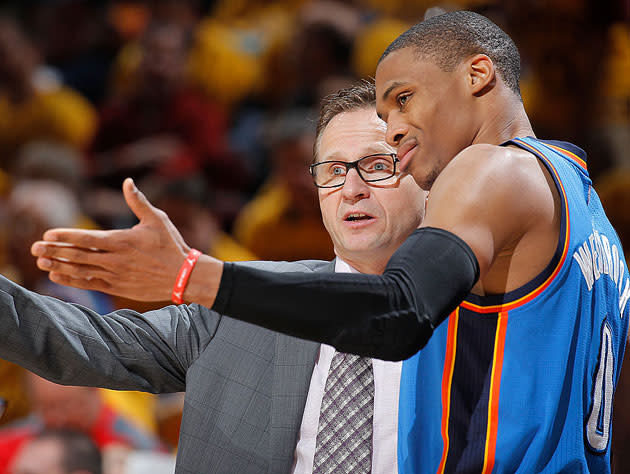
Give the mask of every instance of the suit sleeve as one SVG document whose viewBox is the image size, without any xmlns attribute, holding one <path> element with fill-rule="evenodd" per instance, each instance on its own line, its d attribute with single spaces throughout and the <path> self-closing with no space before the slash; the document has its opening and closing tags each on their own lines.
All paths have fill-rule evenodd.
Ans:
<svg viewBox="0 0 630 474">
<path fill-rule="evenodd" d="M 225 264 L 219 291 L 213 308 L 223 314 L 293 336 L 333 345 L 337 350 L 387 360 L 403 360 L 413 355 L 425 345 L 434 330 L 467 295 L 479 277 L 479 267 L 475 255 L 465 242 L 455 235 L 442 229 L 422 228 L 415 231 L 392 257 L 383 275 L 339 274 L 315 274 L 291 273 L 275 274 L 234 264 Z"/>
<path fill-rule="evenodd" d="M 0 277 L 0 357 L 20 365 L 54 382 L 71 385 L 86 385 L 117 389 L 156 392 L 171 392 L 185 390 L 185 378 L 188 365 L 212 338 L 220 321 L 220 316 L 195 305 L 187 306 L 170 306 L 143 314 L 128 310 L 118 310 L 104 316 L 80 305 L 63 302 L 55 298 L 39 295 Z"/>
<path fill-rule="evenodd" d="M 29 291 L 0 276 L 0 357 L 20 365 L 54 382 L 70 385 L 85 385 L 124 390 L 137 390 L 159 393 L 185 390 L 187 370 L 212 341 L 223 319 L 220 314 L 198 305 L 169 306 L 142 314 L 129 310 L 118 310 L 104 316 L 80 305 L 68 303 Z M 249 265 L 276 271 L 291 269 L 309 270 L 310 267 L 298 264 L 280 265 L 261 262 Z"/>
</svg>

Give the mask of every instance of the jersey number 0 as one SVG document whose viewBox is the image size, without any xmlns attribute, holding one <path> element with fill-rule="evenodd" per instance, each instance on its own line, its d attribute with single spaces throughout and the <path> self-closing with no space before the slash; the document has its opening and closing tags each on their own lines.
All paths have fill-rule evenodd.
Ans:
<svg viewBox="0 0 630 474">
<path fill-rule="evenodd" d="M 598 368 L 595 377 L 593 391 L 593 401 L 591 410 L 586 425 L 586 436 L 591 449 L 597 452 L 604 452 L 607 448 L 610 435 L 610 423 L 612 412 L 612 405 L 614 389 L 614 359 L 612 337 L 610 326 L 604 321 L 602 329 Z"/>
</svg>

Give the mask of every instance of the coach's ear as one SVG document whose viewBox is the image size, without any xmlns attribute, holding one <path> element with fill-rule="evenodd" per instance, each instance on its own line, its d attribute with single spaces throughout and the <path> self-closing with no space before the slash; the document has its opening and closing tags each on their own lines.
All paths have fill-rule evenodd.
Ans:
<svg viewBox="0 0 630 474">
<path fill-rule="evenodd" d="M 494 65 L 491 59 L 484 54 L 478 54 L 473 56 L 467 61 L 468 73 L 468 80 L 472 94 L 478 97 L 483 95 L 493 89 L 496 84 L 496 73 Z"/>
</svg>

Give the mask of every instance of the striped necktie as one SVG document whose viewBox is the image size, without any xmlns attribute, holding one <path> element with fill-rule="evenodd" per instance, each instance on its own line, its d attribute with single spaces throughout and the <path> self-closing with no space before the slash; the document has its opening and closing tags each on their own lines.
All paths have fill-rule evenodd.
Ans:
<svg viewBox="0 0 630 474">
<path fill-rule="evenodd" d="M 371 359 L 350 354 L 336 352 L 333 358 L 326 383 L 321 407 L 315 453 L 313 474 L 352 473 L 370 473 L 372 460 L 372 438 L 374 399 L 374 378 Z"/>
</svg>

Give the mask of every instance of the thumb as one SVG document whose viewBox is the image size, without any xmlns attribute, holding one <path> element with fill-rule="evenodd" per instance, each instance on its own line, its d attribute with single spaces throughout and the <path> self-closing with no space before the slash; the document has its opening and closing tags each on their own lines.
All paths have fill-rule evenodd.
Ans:
<svg viewBox="0 0 630 474">
<path fill-rule="evenodd" d="M 157 209 L 152 205 L 141 191 L 136 187 L 132 178 L 126 178 L 122 186 L 124 198 L 128 206 L 140 221 L 156 215 Z"/>
</svg>

